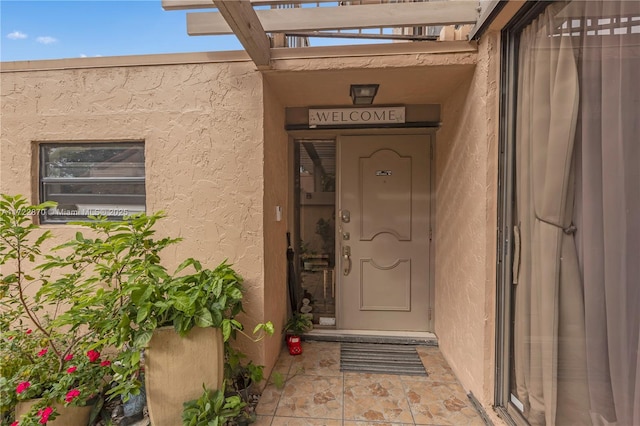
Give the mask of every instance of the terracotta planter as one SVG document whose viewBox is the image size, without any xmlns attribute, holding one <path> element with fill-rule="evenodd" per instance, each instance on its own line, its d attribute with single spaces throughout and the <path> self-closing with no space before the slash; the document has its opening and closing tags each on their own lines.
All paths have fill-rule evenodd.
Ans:
<svg viewBox="0 0 640 426">
<path fill-rule="evenodd" d="M 65 406 L 59 403 L 57 403 L 53 405 L 58 414 L 55 420 L 47 422 L 47 426 L 88 426 L 93 405 L 80 407 L 72 406 Z M 20 416 L 29 412 L 32 406 L 40 401 L 40 399 L 32 399 L 34 400 L 20 401 L 16 406 L 16 420 L 20 420 Z"/>
<path fill-rule="evenodd" d="M 184 337 L 180 337 L 172 327 L 163 327 L 155 330 L 145 354 L 145 383 L 148 410 L 151 422 L 154 426 L 174 426 L 182 424 L 183 403 L 200 397 L 203 391 L 203 382 L 207 389 L 217 390 L 221 388 L 224 374 L 224 351 L 221 331 L 216 328 L 194 328 Z"/>
</svg>

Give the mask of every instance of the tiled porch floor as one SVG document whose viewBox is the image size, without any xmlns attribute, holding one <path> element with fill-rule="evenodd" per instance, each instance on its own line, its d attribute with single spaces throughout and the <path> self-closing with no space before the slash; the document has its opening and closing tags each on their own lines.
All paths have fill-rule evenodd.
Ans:
<svg viewBox="0 0 640 426">
<path fill-rule="evenodd" d="M 262 394 L 257 409 L 258 419 L 255 425 L 264 426 L 342 425 L 346 426 L 387 425 L 464 425 L 483 426 L 484 422 L 474 408 L 436 346 L 418 346 L 418 352 L 427 370 L 428 377 L 340 372 L 340 343 L 328 342 L 303 342 L 303 355 L 290 356 L 286 350 L 282 352 L 274 369 L 286 378 L 283 388 L 277 388 L 270 379 Z"/>
</svg>

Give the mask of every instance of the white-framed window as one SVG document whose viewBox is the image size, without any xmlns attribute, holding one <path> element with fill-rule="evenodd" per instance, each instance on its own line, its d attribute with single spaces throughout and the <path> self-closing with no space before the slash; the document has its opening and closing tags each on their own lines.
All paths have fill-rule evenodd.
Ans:
<svg viewBox="0 0 640 426">
<path fill-rule="evenodd" d="M 144 141 L 132 141 L 130 142 L 70 142 L 40 143 L 39 148 L 39 166 L 40 202 L 53 201 L 58 203 L 57 207 L 49 209 L 40 217 L 40 223 L 63 223 L 86 219 L 90 216 L 106 216 L 110 219 L 117 220 L 129 215 L 145 211 L 146 197 L 145 182 Z"/>
</svg>

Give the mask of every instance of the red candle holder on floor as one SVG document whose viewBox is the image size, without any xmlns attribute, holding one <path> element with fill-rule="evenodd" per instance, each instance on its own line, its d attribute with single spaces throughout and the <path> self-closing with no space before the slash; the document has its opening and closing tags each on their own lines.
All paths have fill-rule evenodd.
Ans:
<svg viewBox="0 0 640 426">
<path fill-rule="evenodd" d="M 301 340 L 302 339 L 298 336 L 288 336 L 287 341 L 287 343 L 290 355 L 298 355 L 302 353 Z"/>
</svg>

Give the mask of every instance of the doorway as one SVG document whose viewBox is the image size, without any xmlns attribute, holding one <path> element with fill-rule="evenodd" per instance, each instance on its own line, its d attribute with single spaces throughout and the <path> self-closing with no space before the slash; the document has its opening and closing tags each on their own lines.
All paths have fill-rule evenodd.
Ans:
<svg viewBox="0 0 640 426">
<path fill-rule="evenodd" d="M 339 258 L 336 275 L 338 276 L 338 327 L 344 329 L 398 331 L 428 331 L 430 300 L 429 282 L 430 220 L 430 186 L 429 135 L 368 135 L 364 136 L 341 136 L 338 143 L 339 174 L 337 234 Z"/>
<path fill-rule="evenodd" d="M 313 318 L 314 327 L 345 330 L 402 331 L 431 332 L 433 293 L 431 286 L 431 140 L 431 134 L 405 134 L 339 135 L 330 139 L 294 139 L 295 172 L 294 187 L 296 211 L 295 223 L 296 259 L 299 306 Z"/>
</svg>

